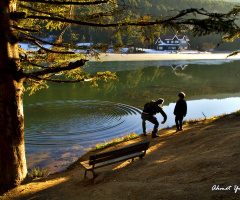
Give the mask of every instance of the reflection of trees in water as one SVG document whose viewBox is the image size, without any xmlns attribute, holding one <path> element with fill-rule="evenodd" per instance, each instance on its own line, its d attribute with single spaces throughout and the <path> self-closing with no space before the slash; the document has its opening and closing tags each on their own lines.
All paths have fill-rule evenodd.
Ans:
<svg viewBox="0 0 240 200">
<path fill-rule="evenodd" d="M 51 92 L 51 88 L 47 90 L 44 90 L 44 93 L 54 93 L 54 96 L 63 95 L 68 97 L 82 98 L 90 100 L 104 100 L 123 103 L 136 106 L 142 106 L 147 101 L 153 99 L 155 100 L 161 97 L 165 99 L 165 105 L 176 101 L 177 95 L 180 91 L 184 91 L 188 98 L 199 96 L 205 96 L 219 94 L 231 94 L 240 92 L 239 83 L 239 64 L 239 60 L 234 62 L 221 64 L 217 65 L 197 64 L 180 65 L 172 65 L 169 63 L 165 66 L 159 66 L 159 62 L 152 66 L 141 67 L 136 70 L 126 70 L 118 71 L 117 74 L 119 81 L 118 82 L 110 81 L 106 83 L 103 81 L 100 82 L 98 87 L 89 88 L 89 84 L 86 83 L 78 85 L 77 84 L 69 91 L 69 85 L 61 85 L 61 90 L 57 93 Z M 127 62 L 122 66 L 126 68 Z M 174 70 L 169 66 L 173 66 Z M 52 96 L 53 94 L 48 94 Z"/>
<path fill-rule="evenodd" d="M 127 85 L 122 85 L 124 82 L 121 83 L 122 87 L 124 88 L 124 97 L 130 101 L 137 102 L 141 105 L 146 101 L 153 99 L 157 99 L 160 97 L 165 98 L 165 103 L 175 102 L 177 98 L 177 94 L 181 91 L 186 92 L 188 99 L 192 96 L 221 94 L 228 93 L 234 93 L 239 92 L 239 77 L 237 77 L 238 72 L 239 73 L 237 61 L 233 63 L 227 63 L 220 65 L 172 65 L 171 68 L 167 67 L 147 67 L 143 68 L 133 71 L 124 72 L 126 76 L 123 78 L 119 73 L 120 81 L 126 80 Z M 122 91 L 119 88 L 118 91 Z"/>
<path fill-rule="evenodd" d="M 154 79 L 162 78 L 164 74 L 164 69 L 157 67 L 143 67 L 139 69 L 134 71 L 127 71 L 129 72 L 125 77 L 121 77 L 120 79 L 123 87 L 126 88 L 135 88 L 142 84 L 144 82 L 150 82 L 156 80 Z"/>
</svg>

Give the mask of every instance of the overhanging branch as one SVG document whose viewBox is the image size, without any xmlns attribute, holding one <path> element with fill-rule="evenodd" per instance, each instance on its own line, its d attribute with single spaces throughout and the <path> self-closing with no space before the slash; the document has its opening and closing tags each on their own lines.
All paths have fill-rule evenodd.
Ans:
<svg viewBox="0 0 240 200">
<path fill-rule="evenodd" d="M 61 47 L 65 47 L 61 44 L 58 44 L 50 42 L 37 38 L 22 31 L 20 31 L 21 33 L 22 34 L 26 36 L 27 36 L 27 38 L 25 37 L 19 37 L 20 39 L 27 40 L 34 43 L 34 41 L 38 41 L 42 43 L 47 44 L 54 46 Z"/>
<path fill-rule="evenodd" d="M 26 73 L 26 77 L 31 76 L 42 76 L 48 74 L 54 73 L 58 73 L 62 71 L 66 71 L 75 69 L 79 67 L 81 67 L 89 60 L 80 59 L 82 60 L 75 61 L 77 62 L 69 63 L 69 65 L 65 67 L 54 67 L 50 68 L 40 71 L 28 73 Z"/>
<path fill-rule="evenodd" d="M 111 0 L 107 0 L 91 1 L 86 2 L 70 1 L 63 1 L 47 0 L 49 1 L 43 0 L 19 0 L 20 2 L 24 2 L 39 3 L 53 4 L 60 5 L 95 5 L 111 2 Z"/>
<path fill-rule="evenodd" d="M 103 12 L 93 13 L 95 14 L 90 15 L 86 15 L 84 16 L 84 20 L 92 19 L 102 17 L 115 16 L 113 15 L 124 13 L 122 12 L 126 10 L 126 8 L 121 8 L 123 9 L 114 9 L 109 11 Z M 33 12 L 47 15 L 52 16 L 52 13 L 50 12 L 48 12 L 36 9 L 33 8 L 22 4 L 19 4 L 19 8 L 20 7 L 33 11 Z M 56 18 L 56 16 L 60 18 L 62 17 L 59 15 L 55 15 Z"/>
<path fill-rule="evenodd" d="M 47 15 L 52 16 L 52 14 L 53 13 L 44 11 L 36 9 L 35 9 L 32 7 L 27 6 L 22 4 L 19 4 L 19 7 L 24 8 L 28 10 L 33 11 L 33 12 Z M 60 17 L 59 15 L 55 15 L 55 16 L 59 16 Z"/>
<path fill-rule="evenodd" d="M 74 52 L 70 52 L 66 51 L 68 52 L 57 51 L 51 50 L 47 48 L 44 47 L 36 41 L 33 41 L 34 43 L 42 49 L 46 51 L 47 52 L 54 53 L 67 54 L 76 54 Z"/>
<path fill-rule="evenodd" d="M 173 23 L 181 25 L 182 24 L 189 25 L 193 25 L 195 24 L 191 23 L 189 19 L 182 19 L 182 17 L 187 15 L 196 13 L 203 16 L 208 17 L 214 21 L 215 20 L 219 20 L 227 22 L 231 22 L 236 18 L 230 18 L 229 13 L 225 14 L 217 15 L 213 13 L 209 13 L 205 11 L 202 9 L 197 9 L 191 8 L 193 9 L 188 9 L 180 12 L 178 15 L 161 20 L 157 19 L 152 21 L 143 21 L 139 20 L 127 22 L 125 21 L 113 23 L 96 23 L 84 21 L 75 20 L 64 18 L 55 17 L 43 16 L 37 16 L 31 15 L 26 18 L 33 19 L 50 20 L 54 21 L 65 22 L 79 25 L 97 27 L 112 27 L 133 26 L 140 26 L 138 27 L 145 26 L 149 26 L 165 24 L 169 23 Z M 206 19 L 202 19 L 203 22 Z"/>
<path fill-rule="evenodd" d="M 41 84 L 41 81 L 53 82 L 58 83 L 74 83 L 85 82 L 94 81 L 102 79 L 102 78 L 106 80 L 108 79 L 112 79 L 117 80 L 117 77 L 115 73 L 103 72 L 99 74 L 97 74 L 89 78 L 83 78 L 76 80 L 65 80 L 55 79 L 40 77 L 32 74 L 28 74 L 28 76 L 24 78 L 26 78 L 30 81 L 40 81 L 39 84 Z"/>
<path fill-rule="evenodd" d="M 21 27 L 13 25 L 11 27 L 17 30 L 25 31 L 29 32 L 33 32 L 36 33 L 40 31 L 37 30 L 26 28 Z"/>
<path fill-rule="evenodd" d="M 26 36 L 31 37 L 31 38 L 19 37 L 25 40 L 29 41 L 35 44 L 39 47 L 47 52 L 53 53 L 66 54 L 76 54 L 73 52 L 65 51 L 67 52 L 61 51 L 55 51 L 44 47 L 36 40 L 38 40 L 43 43 L 53 45 L 53 46 L 64 47 L 63 45 L 55 44 L 57 43 L 52 43 L 36 38 L 35 38 L 32 36 L 25 34 Z M 34 39 L 31 39 L 32 37 Z"/>
<path fill-rule="evenodd" d="M 28 78 L 30 82 L 34 80 L 35 81 L 45 81 L 59 83 L 77 83 L 81 82 L 88 81 L 88 79 L 84 79 L 83 77 L 83 79 L 75 80 L 63 80 L 57 79 L 43 78 L 36 76 L 32 75 L 28 75 L 27 78 Z M 39 83 L 40 85 L 40 82 Z"/>
</svg>

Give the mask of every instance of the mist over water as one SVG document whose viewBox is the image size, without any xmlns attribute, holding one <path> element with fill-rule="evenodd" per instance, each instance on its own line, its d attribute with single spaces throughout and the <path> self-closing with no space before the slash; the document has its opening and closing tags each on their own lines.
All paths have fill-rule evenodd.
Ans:
<svg viewBox="0 0 240 200">
<path fill-rule="evenodd" d="M 116 71 L 119 78 L 119 82 L 100 82 L 98 87 L 90 87 L 88 83 L 81 84 L 50 84 L 50 88 L 41 90 L 31 96 L 25 93 L 24 100 L 25 128 L 25 136 L 27 163 L 30 170 L 33 166 L 46 167 L 51 173 L 65 169 L 72 162 L 87 151 L 88 148 L 94 146 L 99 143 L 103 143 L 117 137 L 121 137 L 134 132 L 137 134 L 142 134 L 141 119 L 140 114 L 144 104 L 152 99 L 165 98 L 164 109 L 168 117 L 167 123 L 160 127 L 174 126 L 174 118 L 173 111 L 175 104 L 178 99 L 177 94 L 181 91 L 186 92 L 186 99 L 188 106 L 188 113 L 185 119 L 195 119 L 230 113 L 240 109 L 240 77 L 236 75 L 240 73 L 240 61 L 218 60 L 195 60 L 191 61 L 167 61 L 119 62 L 89 62 L 89 67 L 84 69 L 93 74 L 97 71 Z M 147 122 L 147 128 L 150 132 L 154 125 Z M 157 118 L 162 122 L 162 116 L 158 113 Z"/>
</svg>

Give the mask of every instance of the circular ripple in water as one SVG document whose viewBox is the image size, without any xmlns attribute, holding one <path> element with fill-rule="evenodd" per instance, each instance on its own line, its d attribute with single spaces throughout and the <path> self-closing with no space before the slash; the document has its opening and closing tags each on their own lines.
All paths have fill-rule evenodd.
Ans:
<svg viewBox="0 0 240 200">
<path fill-rule="evenodd" d="M 36 148 L 40 149 L 44 147 L 55 149 L 57 144 L 58 148 L 65 147 L 70 147 L 76 144 L 80 145 L 85 148 L 96 144 L 102 142 L 134 132 L 140 131 L 141 127 L 140 110 L 134 107 L 124 104 L 107 102 L 105 101 L 92 101 L 74 100 L 72 101 L 67 101 L 47 102 L 25 105 L 24 104 L 25 114 L 25 138 L 26 146 L 32 149 Z"/>
</svg>

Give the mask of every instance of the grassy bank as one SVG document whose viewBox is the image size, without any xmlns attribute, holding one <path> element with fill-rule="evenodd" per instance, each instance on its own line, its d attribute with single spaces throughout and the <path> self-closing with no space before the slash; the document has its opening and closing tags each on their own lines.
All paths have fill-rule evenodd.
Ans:
<svg viewBox="0 0 240 200">
<path fill-rule="evenodd" d="M 133 140 L 138 138 L 142 136 L 135 133 L 131 133 L 131 134 L 118 138 L 116 138 L 103 144 L 99 144 L 95 145 L 95 147 L 89 149 L 89 151 L 80 157 L 79 158 L 79 159 L 72 163 L 67 167 L 67 170 L 72 168 L 73 167 L 77 164 L 78 164 L 80 160 L 88 154 L 92 152 L 96 152 L 101 150 L 106 149 L 112 146 L 114 146 L 118 144 L 123 143 L 127 141 Z M 185 120 L 183 123 L 183 125 L 193 125 L 193 124 L 205 121 L 215 121 L 221 119 L 230 115 L 233 115 L 240 116 L 240 110 L 237 111 L 230 114 L 223 114 L 218 116 L 214 116 L 210 118 L 206 118 L 196 119 Z M 168 130 L 166 129 L 171 129 L 175 128 L 175 125 L 171 126 L 173 127 L 162 128 L 161 131 Z M 151 135 L 151 132 L 147 133 L 147 134 Z"/>
</svg>

